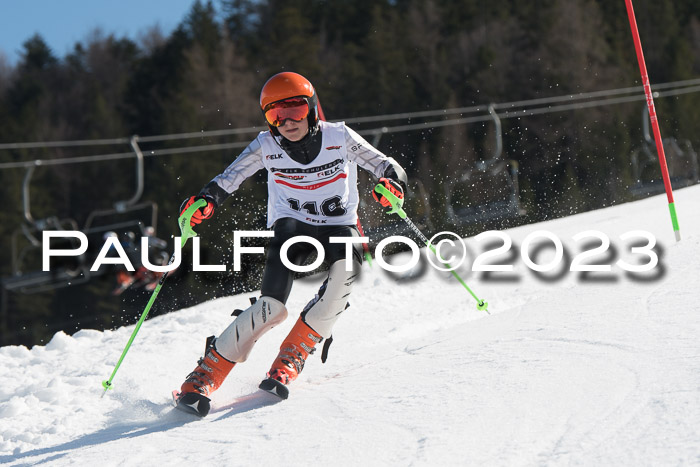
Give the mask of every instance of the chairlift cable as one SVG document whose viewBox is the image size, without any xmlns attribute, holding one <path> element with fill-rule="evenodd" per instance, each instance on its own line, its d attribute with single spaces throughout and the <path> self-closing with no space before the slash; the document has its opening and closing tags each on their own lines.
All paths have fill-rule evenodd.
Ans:
<svg viewBox="0 0 700 467">
<path fill-rule="evenodd" d="M 493 104 L 494 109 L 502 109 L 496 115 L 502 119 L 528 116 L 646 100 L 641 86 L 632 87 L 544 98 Z M 374 135 L 435 128 L 489 121 L 494 118 L 490 115 L 475 116 L 444 120 L 437 120 L 390 127 L 385 126 L 357 131 L 363 135 Z M 57 159 L 41 159 L 17 162 L 0 163 L 0 169 L 28 168 L 34 166 L 45 166 L 127 159 L 134 156 L 133 152 L 71 157 Z M 344 119 L 345 123 L 357 123 L 461 114 L 473 112 L 488 112 L 488 104 L 478 106 Z M 54 147 L 62 147 L 119 144 L 129 144 L 130 138 L 108 139 L 0 144 L 0 150 Z M 243 128 L 138 137 L 139 142 L 151 142 L 242 134 L 260 131 L 262 127 Z M 148 150 L 144 152 L 144 156 L 159 156 L 240 148 L 247 146 L 246 142 L 237 142 L 175 148 Z M 654 86 L 654 97 L 667 97 L 700 92 L 700 78 L 659 84 Z M 628 96 L 584 101 L 588 99 L 627 94 L 633 92 L 637 94 Z M 535 106 L 568 102 L 568 104 L 531 108 Z"/>
</svg>

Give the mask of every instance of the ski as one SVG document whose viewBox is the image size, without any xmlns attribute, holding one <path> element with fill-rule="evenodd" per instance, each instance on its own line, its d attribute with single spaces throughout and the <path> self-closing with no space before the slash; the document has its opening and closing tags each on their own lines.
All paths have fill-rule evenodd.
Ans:
<svg viewBox="0 0 700 467">
<path fill-rule="evenodd" d="M 289 394 L 289 388 L 281 382 L 275 379 L 271 378 L 267 378 L 260 383 L 259 388 L 260 389 L 277 396 L 283 399 L 287 399 Z"/>
<path fill-rule="evenodd" d="M 179 410 L 202 417 L 204 417 L 209 413 L 210 407 L 210 399 L 203 395 L 196 393 L 188 393 L 182 394 L 176 390 L 172 391 L 173 402 L 174 406 Z"/>
</svg>

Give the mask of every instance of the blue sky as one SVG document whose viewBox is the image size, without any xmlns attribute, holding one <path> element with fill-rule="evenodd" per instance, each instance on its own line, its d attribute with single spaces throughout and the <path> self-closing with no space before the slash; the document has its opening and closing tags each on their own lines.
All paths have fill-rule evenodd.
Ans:
<svg viewBox="0 0 700 467">
<path fill-rule="evenodd" d="M 54 55 L 60 58 L 71 52 L 75 43 L 84 41 L 89 33 L 97 27 L 101 28 L 105 34 L 113 34 L 117 37 L 127 37 L 135 40 L 139 33 L 154 25 L 158 24 L 165 35 L 169 34 L 184 18 L 196 0 L 4 0 L 0 5 L 0 51 L 13 66 L 18 61 L 23 43 L 35 33 L 39 33 L 53 50 Z M 214 6 L 218 9 L 219 3 L 214 1 Z"/>
</svg>

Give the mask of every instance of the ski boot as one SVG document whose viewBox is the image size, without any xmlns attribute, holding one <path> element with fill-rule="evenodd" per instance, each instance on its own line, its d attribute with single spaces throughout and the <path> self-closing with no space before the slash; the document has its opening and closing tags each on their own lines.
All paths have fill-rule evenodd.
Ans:
<svg viewBox="0 0 700 467">
<path fill-rule="evenodd" d="M 218 389 L 236 363 L 227 360 L 219 354 L 215 347 L 215 339 L 212 335 L 207 340 L 204 356 L 198 362 L 198 366 L 188 375 L 179 392 L 174 391 L 175 404 L 178 409 L 194 413 L 202 417 L 206 416 L 210 409 L 210 400 L 208 396 L 213 392 Z"/>
<path fill-rule="evenodd" d="M 303 369 L 305 362 L 309 355 L 313 353 L 316 345 L 324 339 L 304 322 L 303 318 L 300 317 L 280 347 L 280 351 L 267 375 L 267 378 L 260 383 L 259 388 L 276 395 L 283 399 L 287 399 L 289 392 L 287 385 L 294 380 Z"/>
</svg>

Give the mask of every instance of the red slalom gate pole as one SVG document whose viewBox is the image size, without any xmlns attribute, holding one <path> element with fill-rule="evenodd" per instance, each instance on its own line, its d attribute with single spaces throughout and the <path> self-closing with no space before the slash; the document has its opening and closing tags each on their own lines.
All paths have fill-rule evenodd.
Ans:
<svg viewBox="0 0 700 467">
<path fill-rule="evenodd" d="M 657 117 L 646 66 L 632 3 L 632 0 L 625 0 L 630 26 L 633 38 L 642 80 L 643 86 L 646 96 L 648 111 L 652 126 L 663 180 L 668 200 L 670 213 L 676 241 L 681 239 L 670 179 Z"/>
</svg>

